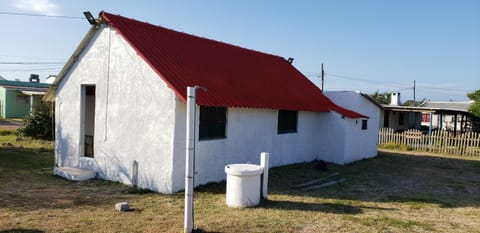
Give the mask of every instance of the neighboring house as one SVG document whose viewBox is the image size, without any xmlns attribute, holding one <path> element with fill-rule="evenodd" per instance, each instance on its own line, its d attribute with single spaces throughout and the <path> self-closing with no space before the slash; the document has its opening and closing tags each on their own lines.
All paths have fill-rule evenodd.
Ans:
<svg viewBox="0 0 480 233">
<path fill-rule="evenodd" d="M 26 116 L 31 110 L 34 105 L 39 102 L 48 89 L 50 85 L 42 83 L 38 83 L 38 79 L 31 79 L 30 82 L 14 81 L 4 80 L 0 80 L 0 117 L 7 118 L 22 118 Z"/>
<path fill-rule="evenodd" d="M 431 122 L 433 130 L 441 130 L 458 131 L 463 132 L 472 130 L 472 124 L 469 115 L 470 115 L 468 110 L 473 103 L 473 101 L 460 101 L 462 102 L 454 101 L 441 102 L 433 101 L 427 101 L 420 106 L 437 110 L 433 113 L 422 113 L 422 126 L 429 127 Z"/>
<path fill-rule="evenodd" d="M 416 129 L 420 130 L 421 126 L 422 112 L 426 112 L 426 109 L 420 107 L 410 106 L 401 106 L 401 93 L 391 93 L 390 104 L 387 105 L 383 103 L 382 107 L 384 108 L 383 123 L 383 128 L 391 128 L 397 131 L 401 131 L 409 129 Z"/>
<path fill-rule="evenodd" d="M 388 105 L 382 105 L 385 110 L 384 117 L 384 127 L 394 129 L 397 131 L 402 131 L 408 129 L 416 129 L 421 130 L 425 133 L 430 132 L 433 130 L 444 130 L 453 131 L 455 134 L 473 130 L 472 125 L 472 119 L 468 109 L 473 102 L 474 101 L 458 102 L 443 102 L 427 101 L 418 106 L 400 106 L 400 93 L 392 93 L 391 103 Z"/>
<path fill-rule="evenodd" d="M 378 141 L 362 135 L 367 131 L 362 131 L 360 122 L 367 119 L 370 113 L 360 109 L 356 112 L 339 106 L 323 95 L 319 89 L 284 58 L 176 31 L 111 14 L 102 11 L 100 23 L 92 27 L 60 73 L 44 99 L 56 102 L 56 138 L 55 161 L 57 169 L 73 167 L 97 172 L 97 177 L 134 185 L 164 193 L 172 193 L 183 189 L 185 180 L 186 86 L 204 86 L 208 91 L 197 91 L 195 185 L 225 180 L 224 165 L 234 163 L 259 163 L 259 154 L 263 151 L 270 152 L 270 167 L 319 159 L 340 164 L 377 155 L 369 148 Z M 139 174 L 133 172 L 137 165 Z"/>
<path fill-rule="evenodd" d="M 383 107 L 366 94 L 353 91 L 326 91 L 322 93 L 325 95 L 337 104 L 349 109 L 369 116 L 369 119 L 361 119 L 355 120 L 355 125 L 350 125 L 344 124 L 346 121 L 337 121 L 337 123 L 334 127 L 343 129 L 343 131 L 336 129 L 331 131 L 339 133 L 345 138 L 344 143 L 333 143 L 329 146 L 337 152 L 331 153 L 335 158 L 331 159 L 338 159 L 338 155 L 342 155 L 346 156 L 339 161 L 349 162 L 357 160 L 359 158 L 366 158 L 375 156 L 377 153 L 377 143 L 364 143 L 369 142 L 376 141 L 378 137 L 378 133 L 383 124 Z M 363 148 L 363 150 L 358 150 L 358 148 Z M 364 140 L 359 140 L 360 137 Z"/>
</svg>

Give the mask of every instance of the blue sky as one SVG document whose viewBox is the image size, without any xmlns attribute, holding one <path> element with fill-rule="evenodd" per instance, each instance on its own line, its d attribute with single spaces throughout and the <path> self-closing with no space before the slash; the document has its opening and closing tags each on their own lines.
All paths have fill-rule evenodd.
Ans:
<svg viewBox="0 0 480 233">
<path fill-rule="evenodd" d="M 413 80 L 417 83 L 416 99 L 447 100 L 467 100 L 466 93 L 480 88 L 480 0 L 436 1 L 347 1 L 306 1 L 255 1 L 251 0 L 233 1 L 121 1 L 2 0 L 0 4 L 0 12 L 6 12 L 83 17 L 82 11 L 90 11 L 96 16 L 102 10 L 197 35 L 281 56 L 295 58 L 293 65 L 318 85 L 320 65 L 325 63 L 325 90 L 359 90 L 366 93 L 401 90 L 403 100 L 412 99 Z M 75 19 L 21 16 L 0 14 L 0 26 L 3 30 L 0 46 L 0 62 L 63 62 L 67 60 L 90 27 L 85 19 Z M 0 64 L 0 75 L 8 79 L 26 80 L 30 73 L 38 73 L 43 78 L 60 70 L 62 64 L 22 65 L 12 65 Z"/>
</svg>

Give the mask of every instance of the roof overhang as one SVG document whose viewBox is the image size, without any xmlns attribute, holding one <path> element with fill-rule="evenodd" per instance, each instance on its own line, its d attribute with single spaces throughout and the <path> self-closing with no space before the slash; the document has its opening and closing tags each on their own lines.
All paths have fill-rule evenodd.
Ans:
<svg viewBox="0 0 480 233">
<path fill-rule="evenodd" d="M 449 114 L 469 114 L 469 112 L 467 111 L 456 109 L 437 108 L 427 107 L 406 106 L 386 105 L 382 105 L 385 110 L 397 111 L 410 112 L 434 113 Z"/>
<path fill-rule="evenodd" d="M 26 95 L 43 95 L 47 92 L 45 91 L 22 91 L 20 92 Z"/>
<path fill-rule="evenodd" d="M 97 31 L 100 27 L 100 23 L 92 26 L 72 55 L 62 69 L 57 76 L 57 77 L 54 82 L 53 82 L 45 95 L 42 99 L 44 101 L 51 102 L 55 101 L 56 94 L 56 90 L 59 84 L 68 73 L 72 67 L 79 58 L 81 54 L 89 43 Z"/>
</svg>

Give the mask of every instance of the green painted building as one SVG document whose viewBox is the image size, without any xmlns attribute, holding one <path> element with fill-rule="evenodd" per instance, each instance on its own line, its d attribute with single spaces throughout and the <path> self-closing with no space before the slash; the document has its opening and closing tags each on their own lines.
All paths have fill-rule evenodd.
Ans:
<svg viewBox="0 0 480 233">
<path fill-rule="evenodd" d="M 26 116 L 31 110 L 31 109 L 35 104 L 40 102 L 42 97 L 46 92 L 51 84 L 39 83 L 37 78 L 37 82 L 26 82 L 18 81 L 0 80 L 0 117 L 5 118 L 22 118 Z"/>
</svg>

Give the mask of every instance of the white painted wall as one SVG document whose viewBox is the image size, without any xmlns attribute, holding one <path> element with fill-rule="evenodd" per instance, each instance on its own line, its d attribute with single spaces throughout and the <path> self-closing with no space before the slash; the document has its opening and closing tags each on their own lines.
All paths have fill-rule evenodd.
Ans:
<svg viewBox="0 0 480 233">
<path fill-rule="evenodd" d="M 278 110 L 235 108 L 227 108 L 227 126 L 226 130 L 227 138 L 211 140 L 198 141 L 198 130 L 199 110 L 197 106 L 195 166 L 195 185 L 204 184 L 210 182 L 225 180 L 226 176 L 224 169 L 225 165 L 236 163 L 245 163 L 260 164 L 260 152 L 270 152 L 270 167 L 315 160 L 317 158 L 318 138 L 317 127 L 319 115 L 325 115 L 329 113 L 299 112 L 298 117 L 297 133 L 285 134 L 277 134 Z M 174 191 L 183 189 L 184 185 L 185 143 L 185 115 L 186 105 L 177 99 L 175 131 L 174 162 Z M 203 93 L 199 90 L 197 96 Z"/>
<path fill-rule="evenodd" d="M 343 163 L 347 163 L 361 159 L 373 157 L 377 155 L 377 146 L 378 132 L 380 128 L 380 122 L 383 121 L 381 112 L 382 112 L 381 108 L 359 93 L 352 91 L 334 91 L 330 92 L 324 92 L 324 94 L 337 104 L 341 106 L 352 110 L 369 117 L 367 120 L 367 129 L 362 131 L 362 119 L 354 119 L 346 117 L 343 122 L 344 124 L 345 140 L 344 159 Z"/>
<path fill-rule="evenodd" d="M 77 62 L 59 85 L 57 92 L 56 131 L 57 135 L 56 148 L 56 163 L 60 166 L 71 166 L 97 171 L 100 178 L 121 182 L 127 184 L 132 182 L 131 178 L 132 164 L 134 159 L 138 161 L 138 186 L 166 193 L 172 192 L 172 163 L 175 113 L 175 95 L 158 76 L 116 32 L 104 27 L 98 31 Z M 95 135 L 95 154 L 93 159 L 81 156 L 81 115 L 80 111 L 81 103 L 81 84 L 96 84 Z"/>
</svg>

